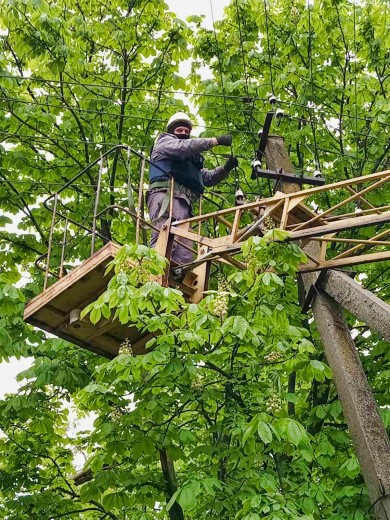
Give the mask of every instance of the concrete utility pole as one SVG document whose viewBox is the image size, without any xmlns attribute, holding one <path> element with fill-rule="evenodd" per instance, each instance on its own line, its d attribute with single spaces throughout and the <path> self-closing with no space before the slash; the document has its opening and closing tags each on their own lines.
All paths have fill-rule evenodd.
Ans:
<svg viewBox="0 0 390 520">
<path fill-rule="evenodd" d="M 277 171 L 281 169 L 288 173 L 293 173 L 293 169 L 285 144 L 283 137 L 275 135 L 269 135 L 267 141 L 265 149 L 265 154 L 267 169 L 274 171 Z M 291 193 L 300 191 L 301 187 L 298 183 L 281 181 L 278 181 L 275 186 L 276 190 L 282 191 L 284 193 Z"/>
<path fill-rule="evenodd" d="M 390 445 L 387 433 L 381 420 L 373 394 L 370 388 L 357 351 L 344 318 L 341 304 L 319 288 L 315 293 L 312 305 L 313 315 L 319 331 L 328 363 L 333 373 L 333 377 L 350 433 L 353 440 L 376 520 L 390 520 Z M 371 326 L 386 335 L 389 327 L 379 325 L 380 320 L 373 317 L 377 312 L 389 322 L 386 304 L 355 283 L 348 283 L 345 279 L 345 275 L 332 271 L 325 283 L 326 290 L 334 294 L 339 301 Z M 265 149 L 267 168 L 274 169 L 282 163 L 284 170 L 291 173 L 293 169 L 283 142 L 280 138 L 270 136 Z M 303 287 L 306 295 L 319 278 L 317 273 L 302 274 Z M 312 241 L 303 249 L 314 258 L 319 256 L 319 244 Z M 344 287 L 348 287 L 350 296 L 346 295 L 341 296 L 337 286 L 341 278 Z M 284 184 L 277 188 L 287 192 L 297 191 L 296 186 L 285 191 Z M 359 308 L 364 305 L 366 309 Z"/>
<path fill-rule="evenodd" d="M 352 313 L 356 318 L 365 323 L 372 329 L 378 332 L 385 340 L 390 342 L 390 305 L 383 301 L 370 291 L 363 288 L 358 283 L 345 273 L 340 271 L 329 270 L 324 281 L 321 286 L 326 293 L 337 301 L 345 309 Z"/>
</svg>

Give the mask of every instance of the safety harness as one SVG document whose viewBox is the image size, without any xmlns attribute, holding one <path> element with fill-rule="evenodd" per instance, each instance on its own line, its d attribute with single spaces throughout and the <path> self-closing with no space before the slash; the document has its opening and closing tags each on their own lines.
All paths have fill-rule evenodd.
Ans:
<svg viewBox="0 0 390 520">
<path fill-rule="evenodd" d="M 184 194 L 193 203 L 204 191 L 203 177 L 201 172 L 204 160 L 200 154 L 197 154 L 187 158 L 179 157 L 151 162 L 149 171 L 150 179 L 149 191 L 157 189 L 166 189 L 166 194 L 163 200 L 158 217 L 159 218 L 165 213 L 169 205 L 170 199 L 169 188 L 171 176 L 175 181 L 174 190 Z"/>
</svg>

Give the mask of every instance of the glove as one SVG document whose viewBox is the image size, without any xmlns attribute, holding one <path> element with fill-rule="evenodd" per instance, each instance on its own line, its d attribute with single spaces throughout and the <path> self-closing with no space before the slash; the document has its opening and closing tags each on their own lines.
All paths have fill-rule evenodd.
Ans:
<svg viewBox="0 0 390 520">
<path fill-rule="evenodd" d="M 221 135 L 223 136 L 216 137 L 216 138 L 218 145 L 227 146 L 231 146 L 232 142 L 232 136 L 230 135 Z"/>
<path fill-rule="evenodd" d="M 238 166 L 238 159 L 235 157 L 231 155 L 228 159 L 223 167 L 226 172 L 229 172 L 234 168 Z"/>
</svg>

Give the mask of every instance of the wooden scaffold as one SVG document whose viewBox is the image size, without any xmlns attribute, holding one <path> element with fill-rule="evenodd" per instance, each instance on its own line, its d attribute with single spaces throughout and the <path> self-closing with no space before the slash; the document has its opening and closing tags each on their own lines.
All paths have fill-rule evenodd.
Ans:
<svg viewBox="0 0 390 520">
<path fill-rule="evenodd" d="M 312 309 L 347 422 L 356 450 L 376 519 L 390 520 L 390 444 L 357 352 L 343 315 L 343 307 L 390 342 L 390 306 L 362 287 L 341 269 L 360 264 L 390 260 L 389 239 L 390 206 L 374 206 L 366 196 L 390 181 L 389 170 L 325 185 L 323 179 L 302 177 L 292 173 L 292 167 L 282 138 L 265 133 L 261 136 L 257 158 L 253 165 L 252 177 L 268 177 L 276 182 L 274 196 L 175 222 L 169 217 L 160 231 L 156 249 L 169 259 L 174 241 L 183 238 L 193 242 L 195 258 L 190 264 L 180 266 L 170 265 L 159 281 L 162 285 L 180 288 L 188 301 L 199 302 L 208 286 L 212 262 L 228 263 L 238 269 L 247 269 L 241 253 L 242 245 L 249 237 L 262 234 L 271 221 L 273 228 L 289 231 L 288 241 L 294 241 L 303 248 L 309 260 L 298 268 L 303 310 Z M 144 173 L 147 160 L 139 153 L 122 144 L 110 150 L 88 166 L 44 203 L 53 213 L 48 253 L 38 259 L 37 265 L 45 271 L 44 291 L 26 305 L 24 319 L 31 324 L 101 355 L 112 358 L 117 355 L 120 344 L 129 337 L 135 355 L 144 353 L 148 335 L 143 335 L 136 329 L 104 317 L 95 326 L 86 318 L 80 320 L 80 311 L 106 290 L 110 276 L 104 277 L 105 266 L 115 257 L 120 245 L 97 229 L 97 222 L 108 214 L 119 212 L 129 215 L 135 221 L 137 242 L 143 230 L 153 227 L 142 214 Z M 138 206 L 136 210 L 128 205 L 108 204 L 102 210 L 100 200 L 107 156 L 124 152 L 141 160 L 141 177 L 138 193 Z M 98 165 L 99 171 L 91 227 L 84 222 L 76 222 L 65 212 L 66 204 L 60 197 L 67 198 L 76 180 Z M 66 250 L 70 243 L 68 228 L 71 224 L 91 239 L 91 256 L 65 273 Z M 53 239 L 55 228 L 60 225 L 64 236 L 55 258 L 59 259 L 58 270 L 53 268 Z M 322 210 L 314 201 L 327 192 L 332 192 L 340 202 Z M 382 226 L 381 231 L 366 239 L 355 238 L 352 232 L 361 228 Z M 207 233 L 211 223 L 218 231 L 218 238 L 211 238 Z M 331 246 L 336 242 L 345 248 L 338 255 Z M 97 238 L 106 244 L 95 252 Z M 267 169 L 262 168 L 262 158 L 266 160 Z M 301 189 L 308 182 L 313 185 L 308 189 Z M 58 279 L 50 286 L 51 278 Z M 184 280 L 177 282 L 178 274 Z M 174 185 L 171 181 L 171 196 Z"/>
</svg>

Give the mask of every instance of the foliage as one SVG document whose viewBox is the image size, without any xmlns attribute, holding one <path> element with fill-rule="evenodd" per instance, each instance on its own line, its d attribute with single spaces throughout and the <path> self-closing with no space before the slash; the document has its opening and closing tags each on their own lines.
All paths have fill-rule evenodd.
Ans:
<svg viewBox="0 0 390 520">
<path fill-rule="evenodd" d="M 57 364 L 66 365 L 63 348 L 50 363 L 49 346 L 45 343 L 45 372 L 39 360 L 25 376 L 32 380 L 19 394 L 2 405 L 3 450 L 7 455 L 7 480 L 2 480 L 5 509 L 18 515 L 42 513 L 42 498 L 47 516 L 78 510 L 80 518 L 100 518 L 99 511 L 110 511 L 115 519 L 126 513 L 126 518 L 161 518 L 177 499 L 187 518 L 284 518 L 345 518 L 362 515 L 367 503 L 349 438 L 343 427 L 340 408 L 329 386 L 331 374 L 309 337 L 309 332 L 302 324 L 293 274 L 304 256 L 296 246 L 273 240 L 284 238 L 271 231 L 263 238 L 249 239 L 244 252 L 250 261 L 250 269 L 242 273 L 232 272 L 224 286 L 228 293 L 227 314 L 221 319 L 214 312 L 218 291 L 213 291 L 198 305 L 185 303 L 180 292 L 145 280 L 145 266 L 156 275 L 164 271 L 165 259 L 145 246 L 124 246 L 110 267 L 116 270 L 105 293 L 85 310 L 94 322 L 114 310 L 120 321 L 152 334 L 145 356 L 133 356 L 130 350 L 112 360 L 85 364 L 85 378 L 76 377 L 77 387 L 54 379 L 54 374 L 41 378 Z M 80 411 L 97 414 L 92 431 L 72 440 L 64 436 L 67 411 L 60 402 L 67 395 L 72 395 Z M 94 477 L 79 488 L 71 480 L 72 442 L 90 456 L 87 464 Z M 178 488 L 165 505 L 164 481 L 158 470 L 158 459 L 163 451 L 175 463 Z M 36 470 L 21 482 L 17 477 L 25 460 Z M 14 493 L 17 489 L 26 492 L 25 500 L 15 500 Z M 77 355 L 72 368 L 80 367 L 81 358 Z M 35 492 L 42 487 L 46 490 L 40 498 Z M 289 382 L 292 373 L 296 379 L 293 388 Z"/>
<path fill-rule="evenodd" d="M 23 305 L 42 290 L 43 275 L 33 261 L 47 251 L 52 215 L 41 202 L 113 145 L 124 143 L 147 154 L 155 135 L 176 108 L 187 110 L 190 99 L 207 127 L 204 135 L 233 132 L 235 153 L 240 156 L 239 176 L 209 191 L 204 211 L 231 204 L 238 180 L 248 199 L 270 194 L 268 183 L 250 181 L 250 164 L 272 92 L 287 115 L 275 130 L 285 136 L 296 171 L 310 172 L 319 167 L 331 181 L 389 168 L 389 61 L 388 1 L 355 2 L 326 0 L 322 2 L 233 0 L 212 32 L 203 28 L 200 16 L 183 23 L 160 1 L 103 2 L 26 0 L 3 0 L 0 18 L 1 133 L 0 164 L 0 360 L 33 356 L 33 366 L 20 375 L 21 390 L 0 402 L 0 442 L 3 456 L 0 465 L 0 518 L 34 519 L 77 518 L 81 520 L 175 518 L 181 507 L 186 518 L 340 520 L 368 518 L 369 506 L 359 467 L 317 334 L 300 314 L 294 275 L 303 253 L 276 231 L 250 241 L 242 248 L 250 269 L 241 273 L 225 266 L 200 305 L 186 304 L 181 293 L 149 280 L 149 273 L 158 276 L 165 269 L 165 260 L 145 246 L 124 246 L 110 268 L 115 270 L 106 292 L 83 311 L 92 322 L 115 315 L 122 322 L 152 335 L 145 356 L 133 356 L 131 346 L 125 342 L 118 357 L 108 361 L 24 324 Z M 365 369 L 389 428 L 389 346 L 352 317 L 348 317 Z M 126 191 L 138 190 L 140 157 L 116 151 L 104 162 L 100 210 L 105 205 L 128 205 Z M 99 164 L 80 177 L 74 188 L 65 190 L 58 206 L 68 217 L 90 228 Z M 134 242 L 135 230 L 131 217 L 110 212 L 98 220 L 98 247 L 111 236 L 125 245 Z M 89 235 L 69 220 L 65 267 L 67 271 L 90 255 Z M 360 267 L 362 283 L 385 300 L 389 297 L 388 265 Z M 56 219 L 50 268 L 55 272 L 61 255 L 65 221 Z M 387 205 L 389 192 L 382 187 L 367 198 L 373 203 Z M 186 80 L 179 75 L 180 63 L 192 56 L 192 73 Z M 86 456 L 85 470 L 75 478 L 75 457 Z M 324 209 L 335 200 L 333 193 L 312 201 Z M 225 160 L 218 154 L 206 157 L 208 166 Z M 205 80 L 198 72 L 204 64 L 212 76 Z M 82 430 L 79 424 L 85 417 L 90 425 Z"/>
</svg>

